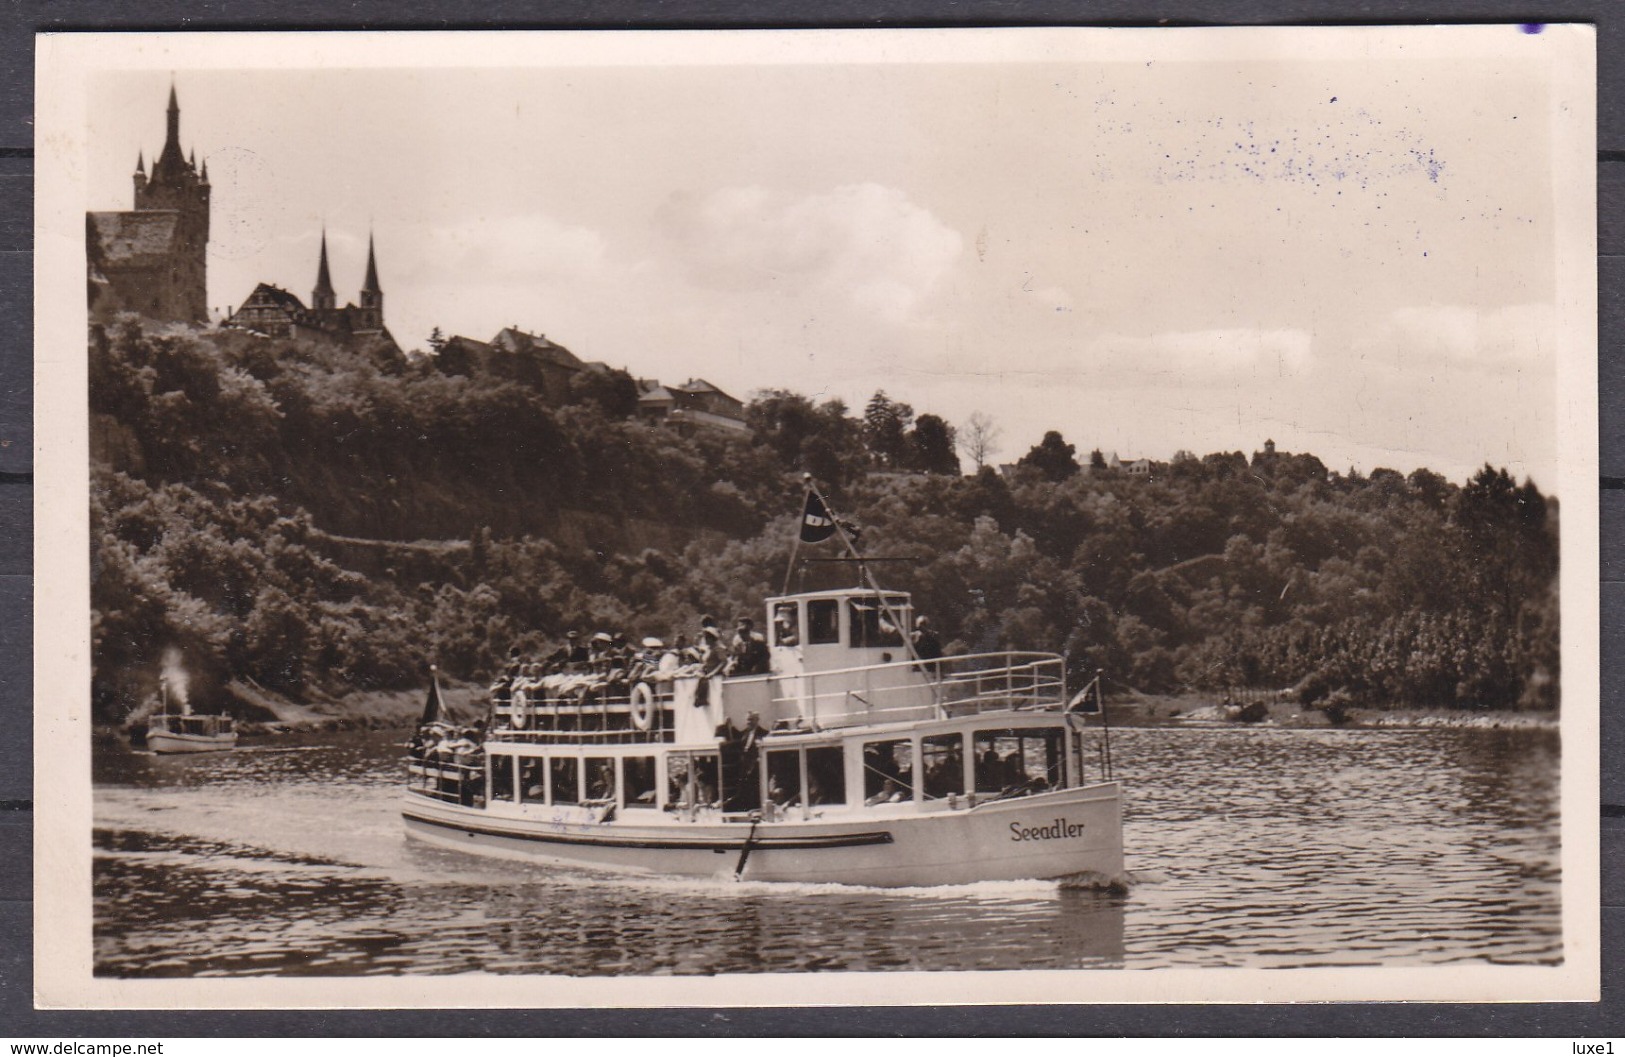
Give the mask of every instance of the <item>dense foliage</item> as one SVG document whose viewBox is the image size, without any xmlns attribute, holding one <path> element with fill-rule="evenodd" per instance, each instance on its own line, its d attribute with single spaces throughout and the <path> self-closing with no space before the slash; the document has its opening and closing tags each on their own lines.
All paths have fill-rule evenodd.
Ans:
<svg viewBox="0 0 1625 1057">
<path fill-rule="evenodd" d="M 240 678 L 298 697 L 419 684 L 429 661 L 460 677 L 483 678 L 514 643 L 537 650 L 573 627 L 665 635 L 693 628 L 699 614 L 752 614 L 785 583 L 803 470 L 817 475 L 843 513 L 861 522 L 870 553 L 919 559 L 881 567 L 889 584 L 911 590 L 954 650 L 1065 649 L 1075 676 L 1103 667 L 1119 685 L 1148 691 L 1296 686 L 1303 702 L 1491 708 L 1555 706 L 1557 689 L 1556 502 L 1489 465 L 1461 486 L 1428 471 L 1332 474 L 1312 455 L 1222 453 L 1155 467 L 1148 478 L 1109 470 L 1054 432 L 1003 474 L 989 466 L 961 477 L 952 426 L 877 392 L 860 418 L 841 404 L 778 391 L 758 394 L 749 409 L 749 437 L 677 432 L 628 420 L 626 381 L 613 375 L 582 382 L 561 407 L 521 380 L 442 371 L 434 361 L 231 333 L 148 332 L 128 322 L 92 336 L 94 693 L 99 715 L 117 719 L 151 693 L 160 655 L 173 646 L 204 685 Z"/>
</svg>

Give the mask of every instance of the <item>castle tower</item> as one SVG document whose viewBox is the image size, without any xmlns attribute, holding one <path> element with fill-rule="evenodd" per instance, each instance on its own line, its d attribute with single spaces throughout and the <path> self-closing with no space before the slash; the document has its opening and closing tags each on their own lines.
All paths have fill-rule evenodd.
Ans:
<svg viewBox="0 0 1625 1057">
<path fill-rule="evenodd" d="M 161 307 L 148 313 L 160 318 L 175 318 L 200 322 L 207 321 L 206 274 L 206 252 L 210 223 L 210 187 L 205 166 L 202 174 L 183 154 L 179 137 L 180 113 L 176 91 L 172 84 L 167 110 L 165 145 L 152 167 L 150 176 L 142 178 L 138 156 L 134 204 L 136 211 L 173 211 L 177 216 L 171 249 L 170 290 L 160 292 Z"/>
<path fill-rule="evenodd" d="M 335 307 L 335 295 L 330 276 L 327 246 L 324 229 L 322 233 L 318 275 L 312 294 L 312 308 L 317 311 L 332 311 Z"/>
<path fill-rule="evenodd" d="M 365 280 L 360 292 L 360 305 L 363 328 L 370 329 L 383 328 L 383 294 L 378 279 L 373 237 L 369 232 L 368 260 Z"/>
</svg>

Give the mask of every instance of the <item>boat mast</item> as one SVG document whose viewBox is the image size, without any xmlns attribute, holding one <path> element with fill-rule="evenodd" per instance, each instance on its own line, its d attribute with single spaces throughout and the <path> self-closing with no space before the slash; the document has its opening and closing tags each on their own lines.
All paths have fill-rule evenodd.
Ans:
<svg viewBox="0 0 1625 1057">
<path fill-rule="evenodd" d="M 912 638 L 911 631 L 890 603 L 887 595 L 875 579 L 865 558 L 847 530 L 845 523 L 834 510 L 829 501 L 819 490 L 811 473 L 804 473 L 803 477 L 809 491 L 819 499 L 834 525 L 838 537 L 851 555 L 858 568 L 860 586 L 866 585 L 875 592 L 880 606 L 899 633 L 903 646 L 912 661 L 921 662 Z"/>
</svg>

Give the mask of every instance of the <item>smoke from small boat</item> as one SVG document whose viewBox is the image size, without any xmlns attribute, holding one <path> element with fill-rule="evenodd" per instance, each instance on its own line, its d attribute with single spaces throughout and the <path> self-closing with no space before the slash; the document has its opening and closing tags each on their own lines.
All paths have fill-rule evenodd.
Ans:
<svg viewBox="0 0 1625 1057">
<path fill-rule="evenodd" d="M 168 694 L 170 703 L 178 705 L 182 714 L 190 714 L 189 689 L 189 676 L 181 661 L 181 656 L 178 649 L 171 647 L 164 652 L 161 677 Z"/>
</svg>

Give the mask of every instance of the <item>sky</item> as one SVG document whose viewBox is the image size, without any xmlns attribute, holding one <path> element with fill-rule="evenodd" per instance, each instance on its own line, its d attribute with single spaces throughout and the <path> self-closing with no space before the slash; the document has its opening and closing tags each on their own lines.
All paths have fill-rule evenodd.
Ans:
<svg viewBox="0 0 1625 1057">
<path fill-rule="evenodd" d="M 957 425 L 981 411 L 1000 429 L 994 461 L 1014 461 L 1052 428 L 1078 447 L 1134 458 L 1276 447 L 1317 454 L 1332 470 L 1428 467 L 1460 481 L 1487 461 L 1551 489 L 1557 481 L 1552 105 L 1543 65 L 1511 59 L 1298 59 L 1285 52 L 1256 61 L 808 62 L 449 69 L 381 68 L 175 69 L 183 147 L 209 163 L 214 205 L 208 271 L 210 305 L 226 310 L 265 280 L 309 298 L 324 224 L 339 301 L 356 298 L 373 232 L 388 325 L 404 348 L 425 348 L 431 329 L 483 339 L 512 324 L 644 378 L 706 378 L 739 397 L 779 387 L 861 408 L 876 389 Z M 91 86 L 87 168 L 92 209 L 131 208 L 130 172 L 162 147 L 170 71 L 98 73 Z"/>
</svg>

